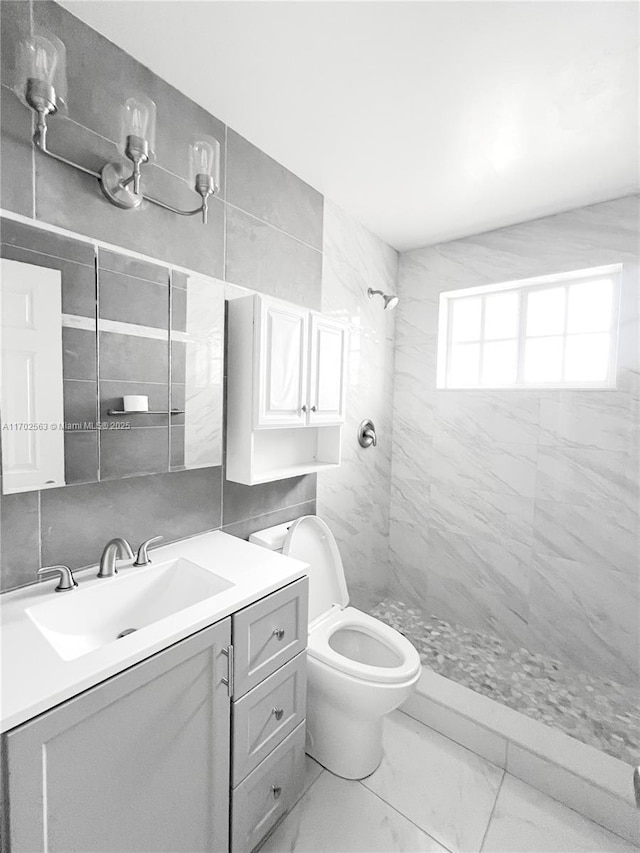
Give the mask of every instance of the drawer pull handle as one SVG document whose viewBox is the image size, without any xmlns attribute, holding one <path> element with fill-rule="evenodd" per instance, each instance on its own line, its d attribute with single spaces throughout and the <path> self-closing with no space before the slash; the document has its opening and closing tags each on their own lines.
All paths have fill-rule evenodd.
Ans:
<svg viewBox="0 0 640 853">
<path fill-rule="evenodd" d="M 272 786 L 271 791 L 272 789 L 274 799 L 279 799 L 280 796 L 282 792 L 282 787 L 280 786 Z"/>
<path fill-rule="evenodd" d="M 285 709 L 273 707 L 272 712 L 278 722 L 282 717 Z"/>
<path fill-rule="evenodd" d="M 285 634 L 285 629 L 279 628 L 275 628 L 272 633 L 273 636 L 277 637 L 278 640 L 282 640 Z"/>
</svg>

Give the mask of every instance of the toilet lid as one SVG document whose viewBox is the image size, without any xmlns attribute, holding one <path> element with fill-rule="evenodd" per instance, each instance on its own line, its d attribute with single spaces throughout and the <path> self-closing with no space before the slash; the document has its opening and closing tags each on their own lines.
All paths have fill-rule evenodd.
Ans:
<svg viewBox="0 0 640 853">
<path fill-rule="evenodd" d="M 343 566 L 339 551 L 333 535 L 325 522 L 317 516 L 312 515 L 299 518 L 291 525 L 283 546 L 283 554 L 300 560 L 309 564 L 309 621 L 312 622 L 336 604 L 346 606 L 349 600 Z"/>
</svg>

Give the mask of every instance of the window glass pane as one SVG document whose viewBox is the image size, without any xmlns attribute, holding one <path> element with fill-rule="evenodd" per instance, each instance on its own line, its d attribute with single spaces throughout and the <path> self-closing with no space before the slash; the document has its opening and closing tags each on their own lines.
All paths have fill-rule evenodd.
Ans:
<svg viewBox="0 0 640 853">
<path fill-rule="evenodd" d="M 587 334 L 568 337 L 566 347 L 565 379 L 576 381 L 601 381 L 607 378 L 608 373 L 610 338 L 609 334 Z"/>
<path fill-rule="evenodd" d="M 452 346 L 450 356 L 449 384 L 453 386 L 478 386 L 479 382 L 479 358 L 480 348 L 479 344 L 458 344 Z"/>
<path fill-rule="evenodd" d="M 485 342 L 483 351 L 482 384 L 486 386 L 498 386 L 515 384 L 517 375 L 517 340 L 490 342 Z"/>
<path fill-rule="evenodd" d="M 550 289 L 536 290 L 529 293 L 527 299 L 527 314 L 526 335 L 531 336 L 543 336 L 563 334 L 564 330 L 565 304 L 566 290 L 563 286 Z"/>
<path fill-rule="evenodd" d="M 481 299 L 477 297 L 465 298 L 453 299 L 452 326 L 452 340 L 457 341 L 476 341 L 480 339 L 481 305 Z"/>
<path fill-rule="evenodd" d="M 611 281 L 605 279 L 571 285 L 568 290 L 568 332 L 586 332 L 609 331 L 612 317 L 612 303 L 613 287 Z"/>
<path fill-rule="evenodd" d="M 485 316 L 484 335 L 485 339 L 512 338 L 517 336 L 519 296 L 518 292 L 507 292 L 487 296 L 485 300 Z"/>
<path fill-rule="evenodd" d="M 562 348 L 563 341 L 562 337 L 537 338 L 526 340 L 524 371 L 524 378 L 527 383 L 560 381 L 562 377 Z"/>
</svg>

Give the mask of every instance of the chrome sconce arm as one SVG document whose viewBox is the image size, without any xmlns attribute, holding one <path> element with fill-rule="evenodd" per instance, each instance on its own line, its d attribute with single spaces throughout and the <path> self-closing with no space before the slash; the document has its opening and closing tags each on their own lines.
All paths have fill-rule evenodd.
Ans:
<svg viewBox="0 0 640 853">
<path fill-rule="evenodd" d="M 214 195 L 217 189 L 210 175 L 199 175 L 196 177 L 204 180 L 196 180 L 196 190 L 200 195 L 202 199 L 201 205 L 197 208 L 185 211 L 176 208 L 150 196 L 144 195 L 144 199 L 157 206 L 178 215 L 185 216 L 193 216 L 202 213 L 202 220 L 203 224 L 207 224 L 208 218 L 208 200 L 210 196 Z"/>
</svg>

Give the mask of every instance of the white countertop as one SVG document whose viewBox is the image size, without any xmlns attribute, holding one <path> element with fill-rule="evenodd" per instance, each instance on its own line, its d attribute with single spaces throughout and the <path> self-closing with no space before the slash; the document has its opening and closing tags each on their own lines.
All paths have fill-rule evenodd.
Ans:
<svg viewBox="0 0 640 853">
<path fill-rule="evenodd" d="M 306 564 L 217 531 L 200 535 L 149 551 L 154 563 L 147 567 L 133 568 L 130 563 L 118 562 L 119 575 L 108 579 L 97 579 L 97 567 L 74 573 L 80 588 L 74 592 L 54 593 L 58 578 L 0 595 L 0 688 L 1 732 L 6 731 L 22 723 L 244 607 L 285 585 L 304 576 L 308 568 Z M 69 595 L 81 595 L 83 589 L 102 584 L 115 584 L 129 573 L 153 571 L 153 564 L 181 558 L 187 559 L 231 582 L 232 587 L 138 631 L 72 660 L 62 660 L 26 613 L 28 607 Z"/>
</svg>

